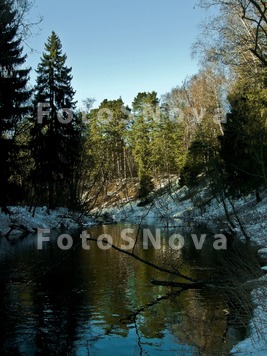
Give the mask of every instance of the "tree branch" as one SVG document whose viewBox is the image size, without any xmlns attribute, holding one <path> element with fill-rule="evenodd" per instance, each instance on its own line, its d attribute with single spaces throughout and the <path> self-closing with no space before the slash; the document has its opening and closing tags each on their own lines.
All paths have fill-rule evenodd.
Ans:
<svg viewBox="0 0 267 356">
<path fill-rule="evenodd" d="M 196 280 L 177 271 L 173 271 L 157 265 L 140 257 L 131 252 L 126 251 L 107 241 L 105 241 L 106 243 L 114 249 L 135 259 L 161 272 L 176 276 L 185 280 L 192 282 L 200 282 Z M 90 237 L 90 238 L 87 239 L 90 241 L 98 242 L 98 240 Z"/>
</svg>

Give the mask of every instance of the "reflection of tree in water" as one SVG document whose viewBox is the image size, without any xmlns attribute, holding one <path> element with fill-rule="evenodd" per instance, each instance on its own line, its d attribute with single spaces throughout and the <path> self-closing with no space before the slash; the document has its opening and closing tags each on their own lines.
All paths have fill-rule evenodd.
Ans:
<svg viewBox="0 0 267 356">
<path fill-rule="evenodd" d="M 102 340 L 119 337 L 126 339 L 130 337 L 130 330 L 134 328 L 136 333 L 136 341 L 141 355 L 142 348 L 149 343 L 166 340 L 166 331 L 171 337 L 172 347 L 179 349 L 181 345 L 193 345 L 205 356 L 219 351 L 227 353 L 239 337 L 235 335 L 242 325 L 246 326 L 250 304 L 249 293 L 239 292 L 228 276 L 234 272 L 241 282 L 249 278 L 250 266 L 245 276 L 236 268 L 242 253 L 240 246 L 237 252 L 227 252 L 227 265 L 220 263 L 205 250 L 196 252 L 188 245 L 178 256 L 164 249 L 163 258 L 160 250 L 150 249 L 146 251 L 136 249 L 142 257 L 160 264 L 168 263 L 168 267 L 182 267 L 183 274 L 189 274 L 197 279 L 212 278 L 218 282 L 223 276 L 228 285 L 214 286 L 200 290 L 189 290 L 180 292 L 177 288 L 150 285 L 152 279 L 162 277 L 161 273 L 114 250 L 102 251 L 93 243 L 89 252 L 79 248 L 63 253 L 56 248 L 33 256 L 22 254 L 13 264 L 19 269 L 22 279 L 20 283 L 11 283 L 8 292 L 0 295 L 1 314 L 0 319 L 1 325 L 5 325 L 5 330 L 0 337 L 1 344 L 8 344 L 18 350 L 22 350 L 51 353 L 56 352 L 66 353 L 75 350 L 78 346 L 85 350 L 89 350 Z M 219 266 L 219 270 L 205 268 Z M 205 269 L 198 269 L 201 265 Z"/>
<path fill-rule="evenodd" d="M 222 353 L 224 349 L 223 340 L 223 336 L 227 328 L 227 307 L 226 302 L 213 295 L 211 299 L 207 293 L 202 293 L 199 291 L 186 291 L 181 302 L 183 305 L 181 315 L 173 314 L 172 320 L 170 322 L 170 327 L 173 333 L 178 339 L 180 342 L 196 346 L 204 354 L 210 355 L 220 349 Z"/>
<path fill-rule="evenodd" d="M 223 337 L 227 328 L 227 317 L 226 302 L 217 298 L 213 299 L 201 296 L 200 291 L 191 290 L 189 291 L 172 291 L 165 295 L 154 300 L 135 311 L 121 321 L 130 323 L 139 316 L 137 324 L 142 337 L 146 339 L 162 339 L 167 328 L 176 339 L 179 344 L 191 345 L 208 354 L 211 352 L 224 349 L 224 342 Z"/>
<path fill-rule="evenodd" d="M 237 331 L 232 329 L 234 324 L 239 318 L 239 326 L 246 326 L 249 316 L 249 310 L 250 303 L 249 294 L 241 290 L 239 294 L 237 289 L 229 290 L 229 285 L 224 285 L 221 291 L 216 291 L 216 286 L 211 290 L 204 291 L 192 290 L 184 292 L 180 296 L 176 296 L 173 301 L 171 295 L 158 301 L 157 298 L 155 304 L 152 302 L 140 308 L 138 315 L 143 315 L 138 320 L 139 329 L 143 338 L 156 338 L 160 339 L 164 337 L 164 331 L 168 328 L 177 339 L 177 342 L 196 346 L 203 354 L 209 354 L 223 349 L 227 353 L 235 343 L 235 339 L 231 334 Z M 238 259 L 235 251 L 228 253 L 220 262 L 220 269 L 216 273 L 208 268 L 218 262 L 218 256 L 212 251 L 213 255 L 211 259 L 207 257 L 207 253 L 201 249 L 201 251 L 191 250 L 191 256 L 194 256 L 195 265 L 207 266 L 202 270 L 194 270 L 194 278 L 205 275 L 208 270 L 213 279 L 215 274 L 221 273 L 221 282 L 233 273 L 229 265 L 228 257 L 234 261 L 234 267 L 235 271 L 238 264 Z M 183 273 L 187 273 L 190 269 L 190 265 L 180 253 L 183 265 Z M 164 257 L 172 267 L 174 262 L 169 257 L 177 257 L 172 253 Z M 128 319 L 129 323 L 134 318 L 136 323 L 137 313 L 130 313 Z M 250 267 L 251 271 L 255 271 L 255 262 L 250 254 L 251 265 Z M 135 286 L 133 283 L 133 294 L 138 291 L 138 282 Z M 152 254 L 157 258 L 160 251 L 153 250 Z M 245 308 L 247 312 L 240 315 L 239 308 Z M 243 274 L 242 278 L 244 282 L 250 276 L 247 274 Z M 156 292 L 163 294 L 166 289 L 163 289 Z M 223 266 L 229 271 L 221 271 Z M 177 265 L 181 266 L 181 260 Z M 142 301 L 147 302 L 146 297 Z M 119 321 L 120 327 L 123 327 Z M 201 265 L 198 261 L 202 261 Z M 135 277 L 132 281 L 136 281 Z M 240 249 L 238 253 L 240 256 Z"/>
</svg>

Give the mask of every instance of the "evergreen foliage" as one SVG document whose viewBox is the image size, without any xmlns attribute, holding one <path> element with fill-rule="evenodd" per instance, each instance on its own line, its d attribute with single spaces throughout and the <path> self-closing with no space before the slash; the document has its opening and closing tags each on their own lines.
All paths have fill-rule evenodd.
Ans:
<svg viewBox="0 0 267 356">
<path fill-rule="evenodd" d="M 76 207 L 79 203 L 78 189 L 82 147 L 82 130 L 83 126 L 81 118 L 75 114 L 75 110 L 74 91 L 71 85 L 72 76 L 71 71 L 72 69 L 66 66 L 66 54 L 62 54 L 62 46 L 59 38 L 53 31 L 45 46 L 45 52 L 44 52 L 37 70 L 37 81 L 33 103 L 33 110 L 32 127 L 30 133 L 31 136 L 29 145 L 34 162 L 34 166 L 31 173 L 31 180 L 34 186 L 35 192 L 34 194 L 35 204 L 48 204 L 49 208 L 53 208 L 57 206 L 69 206 Z"/>
<path fill-rule="evenodd" d="M 233 92 L 229 97 L 231 104 L 231 111 L 228 115 L 227 122 L 224 126 L 224 135 L 220 137 L 221 145 L 220 155 L 223 160 L 223 167 L 227 184 L 234 195 L 245 193 L 255 190 L 258 190 L 260 186 L 267 185 L 266 175 L 267 153 L 267 127 L 266 123 L 267 105 L 267 91 L 264 87 L 260 88 L 242 88 L 243 83 L 238 83 Z"/>
<path fill-rule="evenodd" d="M 16 18 L 16 11 L 12 1 L 4 0 L 0 0 L 0 97 L 0 165 L 1 169 L 0 178 L 0 204 L 3 208 L 8 204 L 15 204 L 17 200 L 22 201 L 24 194 L 23 182 L 18 179 L 21 164 L 25 164 L 25 162 L 21 162 L 19 154 L 20 148 L 20 144 L 16 141 L 16 137 L 19 127 L 25 116 L 29 111 L 29 100 L 31 92 L 27 87 L 29 73 L 30 69 L 21 69 L 26 60 L 26 56 L 23 54 L 22 39 L 18 35 L 19 28 Z"/>
</svg>

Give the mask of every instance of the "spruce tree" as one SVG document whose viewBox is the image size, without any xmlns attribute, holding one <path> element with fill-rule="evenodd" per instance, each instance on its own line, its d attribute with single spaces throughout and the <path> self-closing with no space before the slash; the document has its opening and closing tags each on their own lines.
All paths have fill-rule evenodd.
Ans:
<svg viewBox="0 0 267 356">
<path fill-rule="evenodd" d="M 34 103 L 35 114 L 31 134 L 31 138 L 30 147 L 35 164 L 31 176 L 35 189 L 35 204 L 47 204 L 50 209 L 60 205 L 76 207 L 78 203 L 78 196 L 77 196 L 82 145 L 82 126 L 81 119 L 75 113 L 74 91 L 71 85 L 72 77 L 71 73 L 72 69 L 66 66 L 67 55 L 62 53 L 62 46 L 59 38 L 53 31 L 45 46 L 45 50 L 37 69 L 37 83 L 35 88 Z"/>
<path fill-rule="evenodd" d="M 5 208 L 7 204 L 16 203 L 23 189 L 20 182 L 16 179 L 16 173 L 18 170 L 19 147 L 15 139 L 16 131 L 19 125 L 29 110 L 28 101 L 30 97 L 31 93 L 27 88 L 28 76 L 30 69 L 21 69 L 21 66 L 25 63 L 26 57 L 23 53 L 22 40 L 18 35 L 19 29 L 17 19 L 17 11 L 12 1 L 4 0 L 0 0 L 0 205 Z"/>
</svg>

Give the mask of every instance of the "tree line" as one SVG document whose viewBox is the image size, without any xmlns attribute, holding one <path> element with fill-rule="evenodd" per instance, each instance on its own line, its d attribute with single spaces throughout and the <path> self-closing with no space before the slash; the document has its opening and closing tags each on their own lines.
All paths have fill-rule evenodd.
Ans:
<svg viewBox="0 0 267 356">
<path fill-rule="evenodd" d="M 260 201 L 260 188 L 266 185 L 267 142 L 266 119 L 266 77 L 267 55 L 266 49 L 267 31 L 267 6 L 264 1 L 220 0 L 201 0 L 198 6 L 209 7 L 214 6 L 218 8 L 217 15 L 205 24 L 193 50 L 200 58 L 200 71 L 161 97 L 155 92 L 139 92 L 133 100 L 131 108 L 125 105 L 122 99 L 112 100 L 105 99 L 97 108 L 92 108 L 93 99 L 85 99 L 85 110 L 79 110 L 74 99 L 75 91 L 72 85 L 72 69 L 66 65 L 67 58 L 58 35 L 54 32 L 49 36 L 37 69 L 36 86 L 32 90 L 29 85 L 30 70 L 26 65 L 26 57 L 23 53 L 23 15 L 29 4 L 23 0 L 25 7 L 18 6 L 18 1 L 0 0 L 0 168 L 0 206 L 6 211 L 8 205 L 27 204 L 32 210 L 37 206 L 46 205 L 50 208 L 64 206 L 74 209 L 93 208 L 88 205 L 87 198 L 105 190 L 110 182 L 125 179 L 138 180 L 139 186 L 138 196 L 144 199 L 154 188 L 154 182 L 162 177 L 174 175 L 180 178 L 180 184 L 192 187 L 204 179 L 214 192 L 222 197 L 244 194 L 254 191 Z"/>
</svg>

